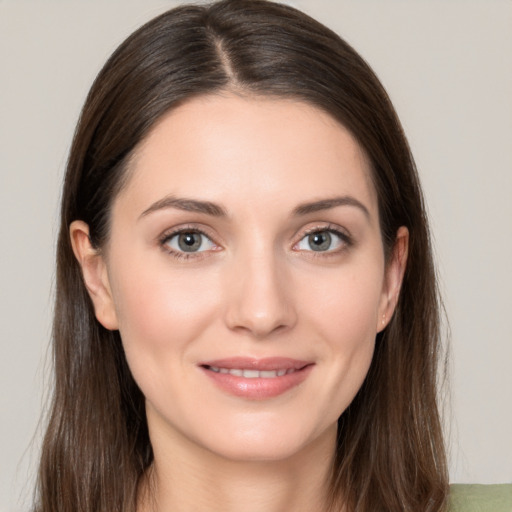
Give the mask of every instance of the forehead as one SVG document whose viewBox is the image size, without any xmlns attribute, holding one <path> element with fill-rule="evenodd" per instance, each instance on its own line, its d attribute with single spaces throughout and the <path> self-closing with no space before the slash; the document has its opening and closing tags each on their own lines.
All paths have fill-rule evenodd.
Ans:
<svg viewBox="0 0 512 512">
<path fill-rule="evenodd" d="M 137 150 L 130 166 L 127 185 L 120 195 L 128 199 L 134 208 L 139 208 L 168 194 L 191 196 L 222 203 L 239 200 L 259 206 L 279 198 L 280 204 L 292 208 L 294 202 L 350 193 L 365 203 L 370 211 L 376 210 L 376 194 L 372 183 L 370 166 L 363 150 L 348 130 L 327 113 L 305 102 L 288 99 L 261 97 L 248 97 L 226 93 L 195 98 L 170 111 L 156 124 Z"/>
</svg>

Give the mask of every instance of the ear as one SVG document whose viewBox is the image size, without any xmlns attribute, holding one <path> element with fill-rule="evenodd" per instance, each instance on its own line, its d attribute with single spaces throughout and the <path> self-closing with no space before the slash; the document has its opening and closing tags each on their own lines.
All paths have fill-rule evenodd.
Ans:
<svg viewBox="0 0 512 512">
<path fill-rule="evenodd" d="M 118 322 L 108 276 L 106 263 L 100 251 L 92 246 L 89 236 L 89 227 L 84 221 L 73 221 L 70 226 L 70 238 L 74 254 L 82 270 L 84 282 L 94 306 L 96 319 L 107 329 L 112 330 L 118 329 Z"/>
<path fill-rule="evenodd" d="M 409 231 L 404 225 L 398 229 L 395 241 L 390 258 L 387 264 L 385 272 L 385 277 L 377 321 L 377 332 L 381 331 L 387 326 L 391 319 L 397 304 L 405 270 L 407 261 L 409 244 Z"/>
</svg>

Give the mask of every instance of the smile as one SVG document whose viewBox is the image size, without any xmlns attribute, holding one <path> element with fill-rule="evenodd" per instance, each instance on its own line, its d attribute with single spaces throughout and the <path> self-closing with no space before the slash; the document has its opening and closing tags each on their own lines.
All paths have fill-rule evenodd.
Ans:
<svg viewBox="0 0 512 512">
<path fill-rule="evenodd" d="M 306 380 L 314 366 L 314 362 L 283 358 L 272 358 L 258 359 L 239 357 L 206 362 L 198 366 L 214 385 L 218 389 L 230 395 L 251 400 L 263 400 L 279 396 L 297 387 Z"/>
<path fill-rule="evenodd" d="M 217 373 L 234 375 L 234 376 L 247 378 L 251 379 L 258 378 L 265 378 L 270 379 L 283 376 L 297 371 L 297 370 L 293 368 L 276 370 L 264 370 L 260 371 L 252 369 L 239 369 L 237 368 L 233 369 L 211 366 L 207 368 L 212 371 Z"/>
</svg>

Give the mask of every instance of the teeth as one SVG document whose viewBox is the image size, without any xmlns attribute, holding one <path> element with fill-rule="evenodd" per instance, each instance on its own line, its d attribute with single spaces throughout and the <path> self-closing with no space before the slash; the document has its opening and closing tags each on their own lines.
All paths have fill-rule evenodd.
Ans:
<svg viewBox="0 0 512 512">
<path fill-rule="evenodd" d="M 232 369 L 209 366 L 208 368 L 212 371 L 217 373 L 228 374 L 235 376 L 247 378 L 274 378 L 279 377 L 295 372 L 296 370 L 292 368 L 288 369 L 272 370 L 260 371 L 252 369 Z"/>
</svg>

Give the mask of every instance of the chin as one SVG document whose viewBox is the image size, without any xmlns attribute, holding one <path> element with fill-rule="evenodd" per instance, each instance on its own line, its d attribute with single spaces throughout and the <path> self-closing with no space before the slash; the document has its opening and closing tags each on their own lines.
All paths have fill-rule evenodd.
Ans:
<svg viewBox="0 0 512 512">
<path fill-rule="evenodd" d="M 279 423 L 273 422 L 263 423 L 261 419 L 248 427 L 233 428 L 233 426 L 210 430 L 205 437 L 203 432 L 201 438 L 194 441 L 199 443 L 209 451 L 225 459 L 235 462 L 272 462 L 285 461 L 307 452 L 312 446 L 325 443 L 329 444 L 329 450 L 331 454 L 335 443 L 337 427 L 336 423 L 319 432 L 307 428 L 303 425 L 295 423 L 288 426 L 282 418 Z"/>
</svg>

